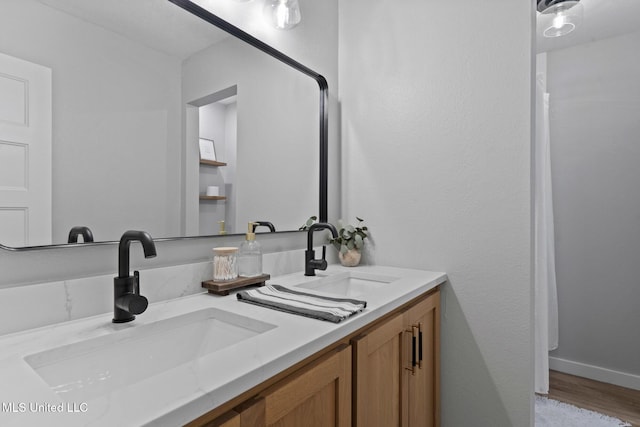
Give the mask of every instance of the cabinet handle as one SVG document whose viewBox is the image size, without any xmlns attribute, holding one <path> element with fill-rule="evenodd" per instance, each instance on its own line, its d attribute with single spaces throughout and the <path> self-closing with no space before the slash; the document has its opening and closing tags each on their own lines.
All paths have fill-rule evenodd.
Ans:
<svg viewBox="0 0 640 427">
<path fill-rule="evenodd" d="M 409 334 L 411 334 L 411 354 L 409 367 L 404 366 L 406 367 L 404 368 L 412 372 L 410 374 L 415 375 L 416 374 L 415 369 L 416 364 L 417 366 L 416 359 L 416 336 L 414 332 L 414 328 L 413 327 L 410 329 L 408 329 L 404 331 L 404 333 Z M 406 348 L 404 345 L 402 346 Z"/>
<path fill-rule="evenodd" d="M 418 334 L 419 340 L 418 349 L 418 355 L 419 353 L 418 363 L 419 369 L 422 369 L 423 353 L 423 337 L 422 326 L 420 322 L 418 325 L 419 336 Z"/>
<path fill-rule="evenodd" d="M 416 358 L 416 336 L 414 335 L 412 335 L 412 367 L 414 367 L 417 365 Z"/>
</svg>

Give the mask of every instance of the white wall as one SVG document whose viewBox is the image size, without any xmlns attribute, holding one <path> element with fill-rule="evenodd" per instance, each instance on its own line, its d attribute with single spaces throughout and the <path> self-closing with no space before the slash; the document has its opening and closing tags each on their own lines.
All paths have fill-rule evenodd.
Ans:
<svg viewBox="0 0 640 427">
<path fill-rule="evenodd" d="M 554 357 L 629 374 L 640 376 L 640 336 L 638 329 L 640 322 L 640 287 L 637 282 L 640 275 L 640 170 L 638 166 L 640 156 L 640 57 L 636 54 L 640 40 L 640 32 L 548 52 L 548 88 L 551 110 L 550 119 L 556 244 L 556 262 L 559 309 L 560 342 L 558 350 L 552 353 Z M 640 378 L 636 377 L 635 386 L 640 388 Z M 584 375 L 594 375 L 593 370 L 587 370 Z M 613 380 L 604 376 L 602 380 Z"/>
<path fill-rule="evenodd" d="M 376 263 L 448 272 L 451 283 L 443 288 L 442 331 L 442 426 L 526 426 L 532 421 L 533 371 L 530 229 L 531 219 L 530 192 L 532 25 L 532 2 L 494 1 L 490 5 L 476 0 L 440 1 L 349 0 L 340 2 L 340 47 L 339 58 L 343 156 L 343 208 L 349 220 L 357 215 L 366 219 L 375 242 Z"/>
<path fill-rule="evenodd" d="M 0 16 L 0 51 L 51 68 L 53 79 L 53 212 L 53 243 L 66 243 L 68 232 L 73 225 L 85 225 L 91 227 L 96 241 L 115 240 L 128 228 L 142 228 L 157 236 L 174 236 L 179 234 L 179 206 L 176 202 L 179 194 L 180 116 L 180 64 L 179 60 L 132 42 L 122 37 L 31 0 L 7 0 L 2 2 Z"/>
</svg>

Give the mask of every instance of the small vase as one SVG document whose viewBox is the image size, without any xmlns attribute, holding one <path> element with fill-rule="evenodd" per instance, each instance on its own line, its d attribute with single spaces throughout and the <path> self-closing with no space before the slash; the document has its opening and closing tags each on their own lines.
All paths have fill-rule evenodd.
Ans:
<svg viewBox="0 0 640 427">
<path fill-rule="evenodd" d="M 360 263 L 361 257 L 361 252 L 356 249 L 350 249 L 345 253 L 339 252 L 338 256 L 340 261 L 342 265 L 348 267 L 352 267 L 356 266 Z"/>
</svg>

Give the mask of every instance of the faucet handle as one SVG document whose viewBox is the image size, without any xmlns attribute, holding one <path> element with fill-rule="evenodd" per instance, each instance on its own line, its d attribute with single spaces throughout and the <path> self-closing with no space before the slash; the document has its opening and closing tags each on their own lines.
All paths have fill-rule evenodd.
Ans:
<svg viewBox="0 0 640 427">
<path fill-rule="evenodd" d="M 117 296 L 114 301 L 114 323 L 122 323 L 130 321 L 134 319 L 135 315 L 143 313 L 148 308 L 148 299 L 140 294 L 139 285 L 139 272 L 135 270 L 133 277 L 130 276 L 122 278 L 118 277 L 114 278 L 114 291 Z"/>
<path fill-rule="evenodd" d="M 311 262 L 314 267 L 315 268 L 321 270 L 326 270 L 328 264 L 326 260 L 326 246 L 323 245 L 322 250 L 322 258 L 320 259 L 313 259 Z"/>
<path fill-rule="evenodd" d="M 127 304 L 129 312 L 133 314 L 140 314 L 145 311 L 148 305 L 148 299 L 140 294 L 140 276 L 139 271 L 135 270 L 133 274 L 133 293 L 128 299 Z"/>
<path fill-rule="evenodd" d="M 140 278 L 139 271 L 137 270 L 134 271 L 133 282 L 133 293 L 136 295 L 140 295 L 140 284 L 139 286 L 140 281 L 139 276 Z"/>
<path fill-rule="evenodd" d="M 131 315 L 135 315 L 143 313 L 148 307 L 148 302 L 147 298 L 141 295 L 137 294 L 126 294 L 118 299 L 116 302 L 116 307 L 126 311 Z"/>
</svg>

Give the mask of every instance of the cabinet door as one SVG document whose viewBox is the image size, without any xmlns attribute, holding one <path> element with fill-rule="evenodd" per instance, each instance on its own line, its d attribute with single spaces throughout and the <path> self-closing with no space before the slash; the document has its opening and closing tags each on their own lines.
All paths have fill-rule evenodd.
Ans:
<svg viewBox="0 0 640 427">
<path fill-rule="evenodd" d="M 355 381 L 353 385 L 355 392 L 354 406 L 355 426 L 360 427 L 438 427 L 440 422 L 439 399 L 439 295 L 437 291 L 429 297 L 369 331 L 365 335 L 353 340 L 355 367 Z"/>
<path fill-rule="evenodd" d="M 351 368 L 352 358 L 350 345 L 345 347 L 303 368 L 300 372 L 295 374 L 262 393 L 265 405 L 265 425 L 283 427 L 328 427 L 332 426 L 341 427 L 349 427 L 351 423 Z"/>
<path fill-rule="evenodd" d="M 354 405 L 355 427 L 389 427 L 402 426 L 402 420 L 406 417 L 403 413 L 403 403 L 406 399 L 404 355 L 406 339 L 403 339 L 405 334 L 405 322 L 403 314 L 399 314 L 352 342 L 354 350 L 355 370 L 355 396 Z"/>
<path fill-rule="evenodd" d="M 413 357 L 417 360 L 417 364 L 408 378 L 408 427 L 436 427 L 440 425 L 439 377 L 440 365 L 439 352 L 440 306 L 439 291 L 425 300 L 410 308 L 406 313 L 408 324 L 412 331 L 412 335 L 416 337 L 416 353 Z"/>
</svg>

